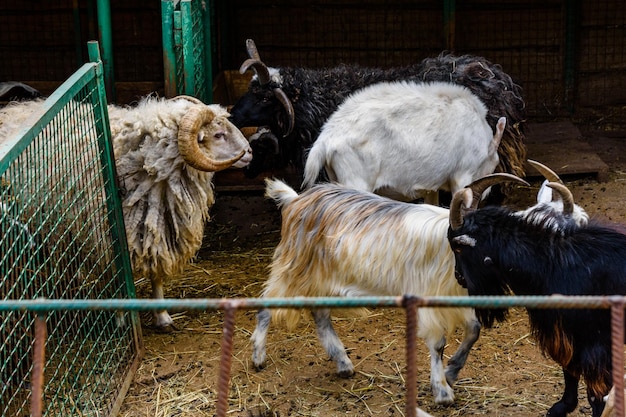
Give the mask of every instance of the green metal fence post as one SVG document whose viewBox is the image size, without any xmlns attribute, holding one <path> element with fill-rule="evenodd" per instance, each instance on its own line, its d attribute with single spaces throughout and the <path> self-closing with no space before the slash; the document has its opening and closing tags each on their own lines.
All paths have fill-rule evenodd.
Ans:
<svg viewBox="0 0 626 417">
<path fill-rule="evenodd" d="M 213 86 L 212 46 L 213 46 L 211 29 L 212 31 L 212 26 L 211 22 L 213 13 L 213 1 L 206 1 L 206 9 L 202 11 L 203 17 L 204 39 L 205 61 L 205 94 L 204 101 L 210 104 L 213 100 L 212 92 Z"/>
<path fill-rule="evenodd" d="M 107 96 L 114 102 L 116 98 L 114 76 L 113 54 L 110 5 L 109 0 L 98 0 L 97 3 L 98 27 L 99 37 L 102 48 L 102 60 L 104 68 L 104 74 Z"/>
<path fill-rule="evenodd" d="M 163 59 L 164 71 L 165 96 L 169 98 L 173 97 L 177 95 L 176 68 L 176 57 L 174 43 L 174 18 L 175 0 L 162 0 L 161 4 L 162 24 Z"/>
<path fill-rule="evenodd" d="M 192 96 L 197 97 L 195 82 L 195 70 L 196 64 L 194 57 L 194 29 L 192 13 L 192 5 L 190 1 L 183 0 L 180 4 L 181 17 L 182 35 L 183 62 L 184 74 L 184 88 L 183 93 Z M 202 100 L 202 96 L 197 98 Z"/>
</svg>

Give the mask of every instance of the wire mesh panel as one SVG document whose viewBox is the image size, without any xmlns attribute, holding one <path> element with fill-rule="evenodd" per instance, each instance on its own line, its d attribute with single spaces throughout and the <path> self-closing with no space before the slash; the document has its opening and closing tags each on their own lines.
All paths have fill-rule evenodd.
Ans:
<svg viewBox="0 0 626 417">
<path fill-rule="evenodd" d="M 0 139 L 0 295 L 5 300 L 38 298 L 75 299 L 132 298 L 134 292 L 120 203 L 117 192 L 114 160 L 111 145 L 101 63 L 86 64 L 45 101 L 41 101 L 23 127 Z M 117 407 L 140 356 L 139 320 L 135 314 L 98 311 L 75 312 L 54 310 L 47 315 L 48 331 L 45 371 L 45 416 L 106 416 Z M 33 314 L 19 312 L 0 313 L 0 415 L 27 415 L 29 409 L 32 348 Z"/>
<path fill-rule="evenodd" d="M 199 0 L 162 0 L 162 9 L 164 56 L 164 64 L 166 83 L 166 96 L 173 96 L 179 94 L 184 94 L 196 97 L 207 103 L 212 102 L 212 74 L 209 37 L 210 29 L 210 15 L 206 6 L 207 2 Z"/>
</svg>

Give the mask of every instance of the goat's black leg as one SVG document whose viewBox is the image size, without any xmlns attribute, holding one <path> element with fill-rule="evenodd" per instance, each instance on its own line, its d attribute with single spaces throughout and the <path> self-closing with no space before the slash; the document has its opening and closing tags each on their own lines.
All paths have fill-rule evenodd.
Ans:
<svg viewBox="0 0 626 417">
<path fill-rule="evenodd" d="M 574 411 L 578 402 L 577 392 L 580 375 L 571 373 L 564 368 L 563 370 L 565 387 L 562 398 L 550 408 L 545 417 L 566 417 L 567 413 Z"/>
<path fill-rule="evenodd" d="M 445 370 L 446 379 L 449 385 L 453 385 L 457 379 L 460 371 L 464 366 L 466 362 L 471 349 L 480 336 L 481 324 L 475 319 L 465 323 L 464 338 L 460 346 L 448 362 L 448 364 Z"/>
</svg>

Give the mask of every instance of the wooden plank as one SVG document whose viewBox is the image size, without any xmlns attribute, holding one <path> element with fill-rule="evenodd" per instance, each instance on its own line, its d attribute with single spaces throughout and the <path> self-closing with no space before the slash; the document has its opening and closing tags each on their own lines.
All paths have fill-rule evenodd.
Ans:
<svg viewBox="0 0 626 417">
<path fill-rule="evenodd" d="M 541 162 L 555 171 L 559 176 L 576 175 L 593 175 L 601 182 L 608 180 L 608 165 L 594 152 L 592 147 L 583 139 L 581 134 L 574 124 L 568 121 L 560 121 L 548 123 L 530 123 L 526 125 L 526 141 L 528 158 Z M 526 169 L 528 177 L 540 176 L 535 169 L 527 165 Z"/>
</svg>

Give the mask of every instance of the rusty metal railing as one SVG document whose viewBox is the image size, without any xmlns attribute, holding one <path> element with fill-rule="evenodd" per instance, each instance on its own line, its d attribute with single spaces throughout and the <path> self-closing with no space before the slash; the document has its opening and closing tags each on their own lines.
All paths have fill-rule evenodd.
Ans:
<svg viewBox="0 0 626 417">
<path fill-rule="evenodd" d="M 417 416 L 417 388 L 416 343 L 417 327 L 416 312 L 419 307 L 469 307 L 500 308 L 521 307 L 537 309 L 560 308 L 611 309 L 612 347 L 612 360 L 614 364 L 624 363 L 624 308 L 626 304 L 626 296 L 555 296 L 517 296 L 495 297 L 484 296 L 464 297 L 420 297 L 416 296 L 343 298 L 339 297 L 297 298 L 253 298 L 231 299 L 133 300 L 121 299 L 57 300 L 45 299 L 0 301 L 0 311 L 28 311 L 36 313 L 32 379 L 31 416 L 41 417 L 43 399 L 46 327 L 45 315 L 52 311 L 61 310 L 151 311 L 164 309 L 169 311 L 192 310 L 225 310 L 221 349 L 221 360 L 218 381 L 217 417 L 226 417 L 233 347 L 235 312 L 240 309 L 278 308 L 365 307 L 389 307 L 404 308 L 406 315 L 406 416 L 413 417 Z M 624 383 L 623 366 L 613 366 L 612 378 L 615 389 L 615 415 L 624 415 Z"/>
</svg>

